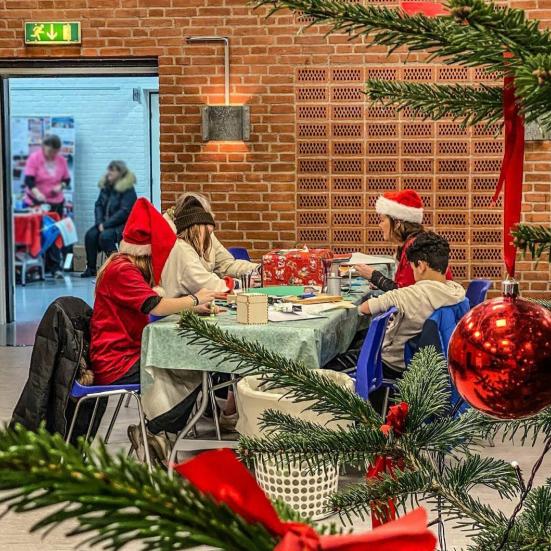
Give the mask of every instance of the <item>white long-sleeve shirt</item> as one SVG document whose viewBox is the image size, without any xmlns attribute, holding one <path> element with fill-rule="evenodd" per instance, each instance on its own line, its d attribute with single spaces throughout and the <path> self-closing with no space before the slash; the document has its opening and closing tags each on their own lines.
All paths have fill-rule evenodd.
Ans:
<svg viewBox="0 0 551 551">
<path fill-rule="evenodd" d="M 414 285 L 389 291 L 379 296 L 368 300 L 369 309 L 372 315 L 383 313 L 393 306 L 398 309 L 398 313 L 389 322 L 383 343 L 382 354 L 383 361 L 390 366 L 399 370 L 405 369 L 404 356 L 404 349 L 406 342 L 420 333 L 425 322 L 437 308 L 459 304 L 465 297 L 465 291 L 461 285 L 453 281 L 442 282 L 429 280 L 417 281 Z"/>
</svg>

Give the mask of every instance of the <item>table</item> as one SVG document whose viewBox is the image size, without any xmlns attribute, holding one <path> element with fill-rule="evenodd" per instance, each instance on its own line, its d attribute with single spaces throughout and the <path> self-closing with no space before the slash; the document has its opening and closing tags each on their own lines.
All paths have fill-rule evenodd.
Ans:
<svg viewBox="0 0 551 551">
<path fill-rule="evenodd" d="M 339 354 L 346 352 L 363 320 L 355 309 L 340 309 L 324 313 L 324 318 L 287 322 L 270 323 L 262 326 L 237 324 L 235 313 L 227 312 L 217 317 L 216 323 L 233 334 L 260 342 L 268 349 L 293 359 L 302 361 L 307 366 L 313 369 L 322 367 Z M 217 440 L 195 440 L 184 442 L 184 438 L 195 426 L 207 408 L 209 393 L 209 372 L 233 373 L 236 364 L 226 361 L 221 363 L 201 354 L 201 345 L 193 344 L 177 334 L 177 316 L 170 316 L 146 326 L 142 335 L 141 372 L 142 395 L 146 402 L 159 370 L 167 369 L 178 370 L 193 370 L 201 372 L 200 379 L 196 382 L 201 385 L 201 398 L 196 412 L 178 435 L 171 454 L 170 463 L 175 461 L 177 451 L 182 450 L 203 449 L 235 446 L 235 443 Z M 355 295 L 344 297 L 350 300 L 360 299 L 369 286 L 358 287 Z M 384 265 L 380 270 L 391 275 Z"/>
<path fill-rule="evenodd" d="M 356 309 L 341 309 L 324 313 L 324 318 L 287 322 L 270 323 L 263 326 L 237 324 L 235 313 L 225 313 L 219 316 L 215 322 L 220 327 L 236 335 L 260 342 L 268 349 L 287 357 L 302 361 L 312 369 L 322 367 L 337 355 L 347 350 L 358 328 L 360 318 Z M 231 373 L 235 368 L 235 363 L 227 361 L 218 364 L 213 359 L 201 354 L 201 346 L 192 344 L 177 334 L 177 316 L 170 316 L 162 320 L 149 324 L 144 330 L 142 337 L 141 376 L 142 392 L 145 401 L 153 385 L 156 373 L 159 369 L 194 370 L 201 372 L 201 398 L 198 409 L 178 436 L 171 458 L 173 462 L 177 450 L 216 447 L 220 447 L 220 441 L 193 441 L 184 445 L 181 441 L 192 429 L 206 410 L 208 403 L 208 374 L 213 371 Z"/>
</svg>

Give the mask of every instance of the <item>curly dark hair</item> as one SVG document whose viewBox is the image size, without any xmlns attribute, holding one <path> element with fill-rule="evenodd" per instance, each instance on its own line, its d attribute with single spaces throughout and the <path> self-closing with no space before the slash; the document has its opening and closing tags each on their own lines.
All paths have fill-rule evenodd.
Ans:
<svg viewBox="0 0 551 551">
<path fill-rule="evenodd" d="M 419 261 L 423 261 L 427 263 L 430 268 L 443 274 L 445 274 L 448 267 L 450 251 L 450 247 L 447 240 L 433 232 L 423 232 L 417 236 L 406 252 L 406 259 L 417 266 Z"/>
</svg>

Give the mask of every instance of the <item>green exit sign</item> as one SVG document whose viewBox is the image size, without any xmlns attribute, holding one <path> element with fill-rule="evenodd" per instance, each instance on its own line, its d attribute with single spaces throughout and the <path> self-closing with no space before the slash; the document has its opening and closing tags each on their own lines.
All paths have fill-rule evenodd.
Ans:
<svg viewBox="0 0 551 551">
<path fill-rule="evenodd" d="M 81 27 L 79 22 L 25 22 L 25 45 L 54 45 L 77 44 L 81 44 Z"/>
</svg>

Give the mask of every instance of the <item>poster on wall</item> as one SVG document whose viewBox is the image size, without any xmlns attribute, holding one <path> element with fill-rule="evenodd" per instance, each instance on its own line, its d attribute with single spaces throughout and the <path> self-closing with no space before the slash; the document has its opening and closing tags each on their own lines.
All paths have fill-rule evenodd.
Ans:
<svg viewBox="0 0 551 551">
<path fill-rule="evenodd" d="M 13 116 L 11 120 L 11 167 L 13 202 L 16 209 L 22 208 L 22 201 L 24 194 L 24 171 L 26 162 L 29 156 L 40 147 L 43 137 L 48 134 L 55 134 L 60 138 L 62 145 L 60 153 L 67 161 L 71 179 L 70 187 L 64 191 L 66 212 L 69 216 L 73 214 L 74 167 L 75 159 L 75 144 L 76 138 L 74 116 Z"/>
</svg>

